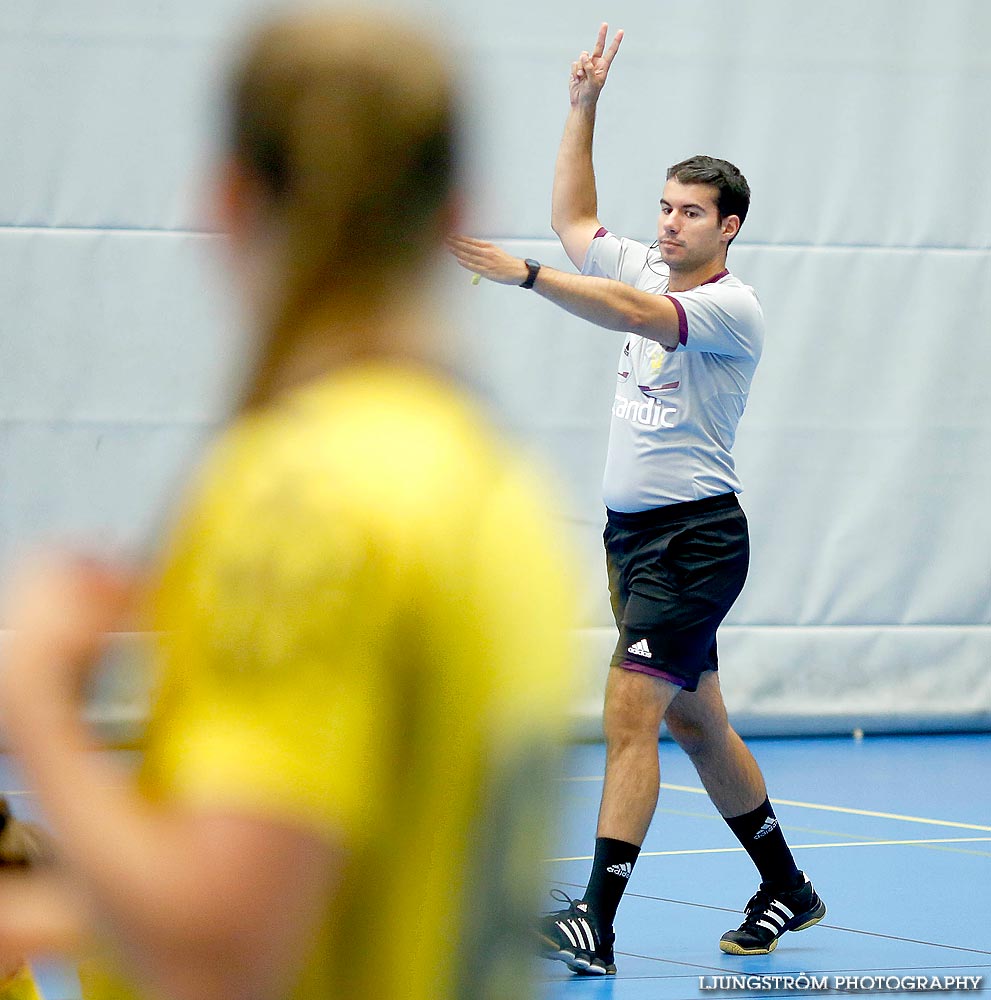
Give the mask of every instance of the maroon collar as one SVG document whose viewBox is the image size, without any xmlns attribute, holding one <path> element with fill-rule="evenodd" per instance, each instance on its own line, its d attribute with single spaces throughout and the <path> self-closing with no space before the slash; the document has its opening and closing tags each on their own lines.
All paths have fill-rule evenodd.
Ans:
<svg viewBox="0 0 991 1000">
<path fill-rule="evenodd" d="M 702 282 L 699 286 L 717 282 L 730 273 L 727 268 L 722 270 L 722 271 Z"/>
</svg>

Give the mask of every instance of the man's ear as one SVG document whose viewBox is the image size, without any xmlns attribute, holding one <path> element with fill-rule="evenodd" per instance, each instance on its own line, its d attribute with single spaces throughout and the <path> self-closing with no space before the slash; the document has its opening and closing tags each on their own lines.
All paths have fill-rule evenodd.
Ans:
<svg viewBox="0 0 991 1000">
<path fill-rule="evenodd" d="M 729 215 L 722 220 L 722 233 L 726 238 L 727 243 L 733 239 L 738 233 L 741 227 L 741 223 L 740 218 L 736 215 Z"/>
</svg>

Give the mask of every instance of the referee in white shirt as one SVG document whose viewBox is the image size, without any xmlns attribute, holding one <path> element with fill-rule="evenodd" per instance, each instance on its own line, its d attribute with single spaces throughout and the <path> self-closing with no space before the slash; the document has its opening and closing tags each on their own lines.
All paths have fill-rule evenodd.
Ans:
<svg viewBox="0 0 991 1000">
<path fill-rule="evenodd" d="M 720 938 L 720 950 L 739 956 L 772 952 L 782 934 L 812 926 L 827 910 L 804 873 L 799 871 L 776 820 L 758 764 L 728 721 L 717 676 L 716 630 L 744 586 L 749 560 L 748 524 L 736 498 L 741 489 L 730 454 L 762 348 L 764 322 L 756 293 L 726 270 L 726 253 L 747 215 L 751 191 L 739 169 L 724 160 L 698 155 L 669 168 L 660 204 L 657 245 L 650 247 L 610 234 L 599 222 L 591 154 L 596 104 L 623 35 L 619 31 L 606 51 L 607 25 L 601 25 L 595 47 L 572 64 L 569 114 L 555 169 L 552 226 L 581 275 L 569 274 L 513 257 L 492 244 L 464 237 L 451 240 L 452 251 L 462 265 L 489 280 L 531 289 L 570 312 L 603 327 L 626 333 L 619 361 L 604 481 L 607 524 L 604 534 L 612 605 L 620 635 L 607 681 L 604 715 L 607 759 L 592 871 L 584 897 L 541 921 L 543 953 L 585 976 L 615 974 L 613 920 L 656 807 L 660 780 L 657 742 L 662 721 L 691 759 L 713 803 L 755 863 L 762 883 L 746 906 L 743 924 Z"/>
</svg>

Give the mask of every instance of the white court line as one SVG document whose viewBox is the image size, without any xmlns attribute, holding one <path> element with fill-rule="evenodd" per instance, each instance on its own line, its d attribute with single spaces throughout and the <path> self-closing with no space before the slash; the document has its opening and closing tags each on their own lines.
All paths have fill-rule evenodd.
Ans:
<svg viewBox="0 0 991 1000">
<path fill-rule="evenodd" d="M 771 803 L 775 805 L 786 805 L 817 810 L 931 825 L 987 832 L 991 833 L 991 826 L 919 817 L 853 808 L 792 800 L 772 798 Z M 704 789 L 661 782 L 661 788 L 670 790 L 702 795 L 707 795 Z M 586 776 L 562 779 L 567 782 L 602 782 L 603 776 Z"/>
<path fill-rule="evenodd" d="M 963 838 L 885 840 L 789 845 L 794 849 L 817 849 L 908 845 L 923 845 L 991 842 L 991 837 L 969 837 Z M 742 846 L 721 848 L 676 850 L 653 852 L 642 852 L 639 857 L 652 857 L 711 854 L 743 852 Z M 588 861 L 593 860 L 592 856 L 577 856 L 547 859 L 551 862 Z"/>
</svg>

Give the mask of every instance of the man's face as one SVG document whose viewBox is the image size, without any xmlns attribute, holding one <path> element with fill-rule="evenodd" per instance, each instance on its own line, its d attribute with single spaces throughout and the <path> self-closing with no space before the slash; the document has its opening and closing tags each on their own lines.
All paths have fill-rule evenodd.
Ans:
<svg viewBox="0 0 991 1000">
<path fill-rule="evenodd" d="M 658 242 L 662 260 L 674 271 L 692 271 L 722 256 L 729 241 L 739 228 L 739 219 L 733 215 L 721 220 L 715 201 L 717 188 L 706 184 L 684 184 L 672 178 L 665 183 L 658 222 Z"/>
</svg>

